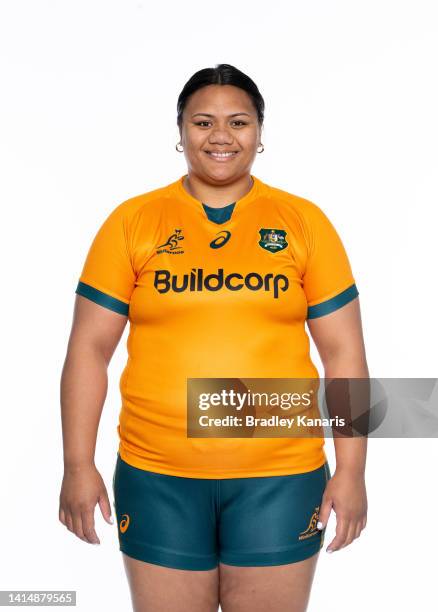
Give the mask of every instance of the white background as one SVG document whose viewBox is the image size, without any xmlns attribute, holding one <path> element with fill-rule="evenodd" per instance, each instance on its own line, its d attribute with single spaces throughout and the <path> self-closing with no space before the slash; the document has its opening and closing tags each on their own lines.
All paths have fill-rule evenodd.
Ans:
<svg viewBox="0 0 438 612">
<path fill-rule="evenodd" d="M 70 329 L 76 285 L 86 252 L 99 225 L 114 207 L 127 198 L 166 185 L 186 172 L 184 155 L 177 153 L 176 100 L 185 82 L 197 70 L 223 62 L 234 64 L 254 79 L 266 101 L 264 153 L 257 156 L 252 172 L 265 182 L 314 201 L 326 212 L 344 240 L 359 290 L 370 375 L 376 377 L 438 377 L 436 312 L 438 123 L 437 56 L 437 3 L 418 0 L 243 2 L 145 2 L 140 0 L 2 1 L 0 9 L 1 113 L 0 161 L 1 167 L 2 328 L 1 543 L 0 589 L 77 589 L 78 610 L 130 610 L 129 592 L 117 543 L 116 527 L 104 522 L 97 507 L 95 515 L 101 547 L 84 544 L 58 521 L 59 493 L 63 469 L 59 398 L 59 382 Z M 367 467 L 368 523 L 360 538 L 333 555 L 321 552 L 308 612 L 361 612 L 387 609 L 427 611 L 437 610 L 435 583 L 437 535 L 436 440 L 373 440 L 369 442 Z M 110 491 L 118 440 L 116 427 L 120 405 L 118 382 L 126 357 L 127 328 L 110 366 L 108 395 L 99 431 L 96 463 Z M 332 471 L 336 468 L 332 439 L 325 444 Z M 334 538 L 335 518 L 332 514 L 326 534 L 326 545 Z M 311 355 L 323 375 L 314 346 Z"/>
</svg>

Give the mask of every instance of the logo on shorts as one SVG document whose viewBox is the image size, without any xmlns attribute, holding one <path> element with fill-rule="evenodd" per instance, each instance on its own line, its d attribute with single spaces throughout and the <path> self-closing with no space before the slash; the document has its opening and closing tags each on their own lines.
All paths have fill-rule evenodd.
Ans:
<svg viewBox="0 0 438 612">
<path fill-rule="evenodd" d="M 284 249 L 288 246 L 286 239 L 286 230 L 276 229 L 261 228 L 259 231 L 260 237 L 258 244 L 264 249 L 269 251 L 273 253 L 280 251 Z"/>
<path fill-rule="evenodd" d="M 130 523 L 130 519 L 129 515 L 125 514 L 123 515 L 122 516 L 122 520 L 121 520 L 119 525 L 121 533 L 125 533 Z"/>
<path fill-rule="evenodd" d="M 318 534 L 321 533 L 317 528 L 317 524 L 319 517 L 319 512 L 320 506 L 316 506 L 307 527 L 303 532 L 301 532 L 298 539 L 303 540 Z"/>
<path fill-rule="evenodd" d="M 159 254 L 163 253 L 163 252 L 171 254 L 180 254 L 185 253 L 181 247 L 178 248 L 178 242 L 184 239 L 184 235 L 181 235 L 182 229 L 175 229 L 175 233 L 171 234 L 165 243 L 157 247 L 156 253 Z"/>
</svg>

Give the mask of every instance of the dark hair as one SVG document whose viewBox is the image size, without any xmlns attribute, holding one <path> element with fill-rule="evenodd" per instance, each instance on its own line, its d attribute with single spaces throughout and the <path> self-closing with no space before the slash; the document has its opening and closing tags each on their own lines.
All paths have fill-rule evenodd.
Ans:
<svg viewBox="0 0 438 612">
<path fill-rule="evenodd" d="M 218 64 L 213 68 L 205 68 L 194 73 L 184 86 L 178 98 L 177 105 L 177 125 L 181 130 L 183 112 L 189 97 L 196 91 L 201 88 L 211 84 L 228 85 L 232 85 L 240 88 L 246 91 L 252 100 L 257 113 L 258 121 L 261 128 L 263 124 L 265 103 L 262 96 L 257 86 L 251 78 L 235 67 L 229 64 Z"/>
</svg>

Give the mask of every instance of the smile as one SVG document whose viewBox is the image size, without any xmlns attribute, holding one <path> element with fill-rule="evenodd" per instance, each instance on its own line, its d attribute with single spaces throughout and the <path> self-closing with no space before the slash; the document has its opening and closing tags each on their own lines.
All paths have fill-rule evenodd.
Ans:
<svg viewBox="0 0 438 612">
<path fill-rule="evenodd" d="M 214 152 L 204 151 L 211 157 L 220 160 L 227 159 L 233 157 L 238 153 L 237 151 L 233 152 Z"/>
</svg>

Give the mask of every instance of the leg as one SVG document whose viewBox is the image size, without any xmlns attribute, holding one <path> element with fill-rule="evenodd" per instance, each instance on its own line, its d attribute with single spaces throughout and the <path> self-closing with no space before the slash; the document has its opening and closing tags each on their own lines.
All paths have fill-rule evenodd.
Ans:
<svg viewBox="0 0 438 612">
<path fill-rule="evenodd" d="M 215 519 L 215 501 L 216 485 L 213 480 L 176 477 L 139 469 L 127 464 L 118 456 L 113 480 L 114 506 L 117 519 L 119 544 L 129 584 L 134 612 L 178 612 L 188 610 L 195 612 L 218 612 L 218 573 Z"/>
<path fill-rule="evenodd" d="M 219 564 L 220 604 L 223 612 L 306 612 L 320 550 L 324 541 L 324 532 L 317 529 L 318 514 L 329 474 L 327 463 L 310 472 L 284 476 L 262 477 L 235 479 L 224 479 L 220 484 L 220 496 L 221 508 L 219 538 L 220 549 Z"/>
<path fill-rule="evenodd" d="M 122 553 L 126 573 L 131 593 L 133 612 L 184 612 L 188 610 L 192 612 L 218 612 L 218 568 L 205 571 L 199 571 L 175 569 L 141 561 L 128 556 Z"/>
<path fill-rule="evenodd" d="M 220 563 L 219 568 L 220 592 L 220 603 L 222 612 L 306 612 L 309 600 L 311 588 L 319 554 L 319 552 L 310 557 L 295 563 L 273 566 L 240 567 Z"/>
</svg>

